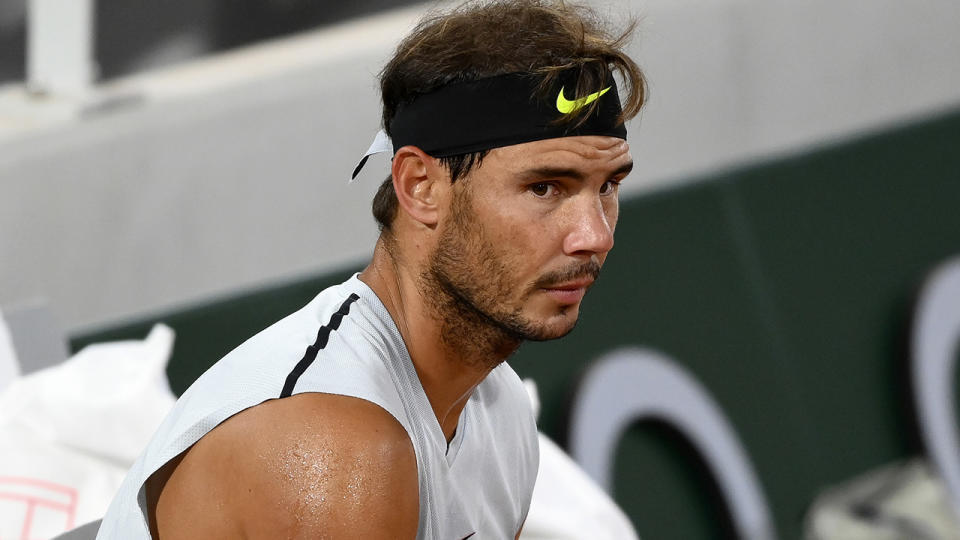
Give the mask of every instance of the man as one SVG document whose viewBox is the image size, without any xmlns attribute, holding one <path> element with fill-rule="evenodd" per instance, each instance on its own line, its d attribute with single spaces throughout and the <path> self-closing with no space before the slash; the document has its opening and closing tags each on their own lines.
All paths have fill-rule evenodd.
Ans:
<svg viewBox="0 0 960 540">
<path fill-rule="evenodd" d="M 537 468 L 536 428 L 527 398 L 516 374 L 503 362 L 524 340 L 558 339 L 575 327 L 581 302 L 613 245 L 618 185 L 632 168 L 623 121 L 637 113 L 643 103 L 643 79 L 638 67 L 620 50 L 624 36 L 610 37 L 590 11 L 560 2 L 510 0 L 480 5 L 469 4 L 423 21 L 401 44 L 381 75 L 384 130 L 392 138 L 393 165 L 372 206 L 382 230 L 369 267 L 343 284 L 325 290 L 310 304 L 247 341 L 206 372 L 183 396 L 127 478 L 103 522 L 98 538 L 232 538 L 497 539 L 518 537 L 528 509 Z M 617 88 L 614 71 L 624 80 L 626 93 Z"/>
</svg>

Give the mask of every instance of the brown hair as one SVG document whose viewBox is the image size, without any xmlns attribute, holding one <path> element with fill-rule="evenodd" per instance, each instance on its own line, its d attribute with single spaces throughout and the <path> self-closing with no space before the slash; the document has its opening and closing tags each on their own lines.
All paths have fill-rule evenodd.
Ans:
<svg viewBox="0 0 960 540">
<path fill-rule="evenodd" d="M 646 85 L 641 69 L 622 50 L 636 25 L 631 21 L 623 32 L 612 33 L 594 11 L 586 7 L 557 0 L 495 0 L 488 2 L 468 1 L 449 12 L 429 15 L 399 44 L 395 53 L 379 75 L 383 104 L 383 127 L 390 136 L 390 123 L 400 106 L 410 103 L 417 97 L 451 83 L 471 81 L 509 73 L 529 73 L 543 78 L 540 87 L 545 90 L 551 87 L 562 72 L 578 68 L 577 96 L 606 81 L 612 71 L 621 77 L 622 112 L 620 122 L 638 115 L 646 96 Z M 388 230 L 396 214 L 398 202 L 392 184 L 392 177 L 388 176 L 377 191 L 373 201 L 373 213 L 382 231 Z M 440 158 L 455 182 L 481 163 L 486 151 Z M 581 122 L 598 105 L 596 101 L 570 118 L 570 122 Z"/>
</svg>

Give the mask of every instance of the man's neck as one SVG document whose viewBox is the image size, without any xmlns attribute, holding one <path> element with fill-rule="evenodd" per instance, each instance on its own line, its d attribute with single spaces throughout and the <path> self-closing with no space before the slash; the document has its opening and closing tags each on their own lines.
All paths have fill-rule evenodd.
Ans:
<svg viewBox="0 0 960 540">
<path fill-rule="evenodd" d="M 491 370 L 513 352 L 520 343 L 507 343 L 494 339 L 486 341 L 475 338 L 487 328 L 457 328 L 457 332 L 451 332 L 442 314 L 438 314 L 433 301 L 425 298 L 419 282 L 419 269 L 397 261 L 380 239 L 377 244 L 372 261 L 359 276 L 382 301 L 400 332 L 436 418 L 448 442 L 452 439 L 457 427 L 460 415 L 475 388 L 481 383 Z M 458 334 L 473 339 L 457 339 Z"/>
</svg>

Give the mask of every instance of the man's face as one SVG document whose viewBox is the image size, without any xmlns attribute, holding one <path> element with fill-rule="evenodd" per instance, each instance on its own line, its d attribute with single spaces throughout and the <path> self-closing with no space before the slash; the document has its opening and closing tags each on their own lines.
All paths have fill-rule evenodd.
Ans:
<svg viewBox="0 0 960 540">
<path fill-rule="evenodd" d="M 431 255 L 428 270 L 433 280 L 464 310 L 518 339 L 543 340 L 559 338 L 571 331 L 578 318 L 580 302 L 597 275 L 613 243 L 613 235 L 618 216 L 618 184 L 633 167 L 627 143 L 619 138 L 595 136 L 578 136 L 531 142 L 492 150 L 477 169 L 454 184 L 449 210 L 441 221 L 437 246 Z"/>
</svg>

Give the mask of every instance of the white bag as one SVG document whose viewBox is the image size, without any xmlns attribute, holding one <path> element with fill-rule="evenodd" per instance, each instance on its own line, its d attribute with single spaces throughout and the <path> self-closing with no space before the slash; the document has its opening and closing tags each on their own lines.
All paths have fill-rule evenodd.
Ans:
<svg viewBox="0 0 960 540">
<path fill-rule="evenodd" d="M 76 526 L 102 517 L 127 471 L 175 401 L 164 372 L 171 353 L 174 336 L 171 328 L 156 324 L 144 341 L 127 341 L 90 345 L 60 365 L 35 372 L 15 380 L 0 395 L 0 539 L 12 538 L 49 539 Z"/>
</svg>

